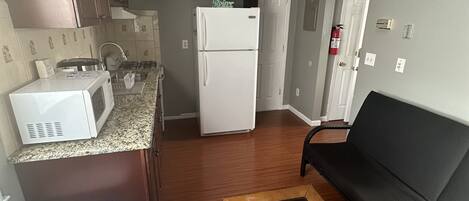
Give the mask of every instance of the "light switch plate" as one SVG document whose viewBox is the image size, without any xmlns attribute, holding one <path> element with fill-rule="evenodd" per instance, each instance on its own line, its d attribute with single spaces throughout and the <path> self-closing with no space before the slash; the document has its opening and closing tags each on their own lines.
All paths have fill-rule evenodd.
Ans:
<svg viewBox="0 0 469 201">
<path fill-rule="evenodd" d="M 376 54 L 370 53 L 366 53 L 366 55 L 365 59 L 364 64 L 370 66 L 375 66 L 376 56 Z"/>
<path fill-rule="evenodd" d="M 406 59 L 400 58 L 398 58 L 397 61 L 395 71 L 400 73 L 404 73 L 404 71 L 406 63 Z"/>
</svg>

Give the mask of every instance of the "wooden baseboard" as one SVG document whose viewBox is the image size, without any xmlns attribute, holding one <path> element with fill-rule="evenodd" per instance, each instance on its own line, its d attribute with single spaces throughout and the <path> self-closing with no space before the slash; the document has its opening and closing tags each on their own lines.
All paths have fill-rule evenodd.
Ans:
<svg viewBox="0 0 469 201">
<path fill-rule="evenodd" d="M 164 120 L 174 120 L 185 119 L 196 118 L 197 116 L 197 114 L 195 113 L 184 113 L 186 114 L 182 114 L 177 116 L 166 116 L 165 115 Z"/>
</svg>

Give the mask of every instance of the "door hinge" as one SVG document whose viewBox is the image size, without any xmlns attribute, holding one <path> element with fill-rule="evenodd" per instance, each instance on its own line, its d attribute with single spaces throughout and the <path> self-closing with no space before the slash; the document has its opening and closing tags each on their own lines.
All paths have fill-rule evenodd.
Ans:
<svg viewBox="0 0 469 201">
<path fill-rule="evenodd" d="M 282 95 L 282 89 L 280 87 L 279 91 L 279 95 Z"/>
<path fill-rule="evenodd" d="M 355 51 L 355 56 L 359 58 L 361 57 L 362 53 L 362 48 L 359 49 Z"/>
</svg>

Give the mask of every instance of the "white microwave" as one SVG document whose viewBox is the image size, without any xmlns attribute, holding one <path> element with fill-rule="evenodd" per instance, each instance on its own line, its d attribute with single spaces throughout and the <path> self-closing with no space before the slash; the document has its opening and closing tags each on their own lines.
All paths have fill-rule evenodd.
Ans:
<svg viewBox="0 0 469 201">
<path fill-rule="evenodd" d="M 112 86 L 109 72 L 105 71 L 86 71 L 69 73 L 62 72 L 54 75 L 46 79 L 40 79 L 10 94 L 10 99 L 23 144 L 30 144 L 65 141 L 83 139 L 89 139 L 97 136 L 114 106 L 114 102 L 112 90 Z"/>
</svg>

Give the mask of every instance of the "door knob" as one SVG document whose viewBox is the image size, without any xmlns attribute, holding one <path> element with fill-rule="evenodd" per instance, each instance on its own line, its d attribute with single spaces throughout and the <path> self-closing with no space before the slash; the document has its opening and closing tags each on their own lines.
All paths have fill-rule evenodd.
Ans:
<svg viewBox="0 0 469 201">
<path fill-rule="evenodd" d="M 344 62 L 339 62 L 339 64 L 337 64 L 341 67 L 344 67 L 348 65 Z"/>
</svg>

